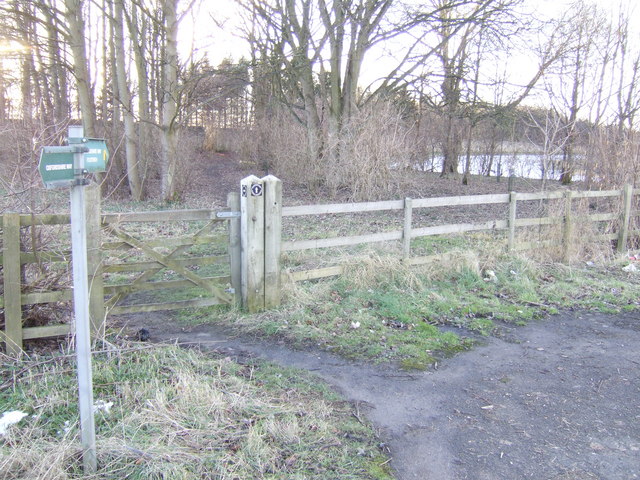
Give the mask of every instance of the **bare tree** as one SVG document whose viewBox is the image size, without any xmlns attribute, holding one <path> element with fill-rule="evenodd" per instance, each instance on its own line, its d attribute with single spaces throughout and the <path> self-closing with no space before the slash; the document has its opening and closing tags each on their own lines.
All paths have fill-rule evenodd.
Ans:
<svg viewBox="0 0 640 480">
<path fill-rule="evenodd" d="M 162 12 L 164 16 L 164 26 L 166 34 L 166 40 L 164 58 L 164 69 L 161 125 L 162 131 L 161 177 L 162 185 L 162 198 L 167 201 L 172 200 L 176 192 L 175 177 L 177 160 L 178 100 L 179 91 L 178 82 L 178 53 L 177 49 L 178 39 L 178 13 L 177 8 L 178 0 L 162 0 Z"/>
<path fill-rule="evenodd" d="M 94 94 L 89 72 L 87 50 L 85 42 L 85 22 L 84 18 L 85 4 L 84 0 L 64 0 L 65 11 L 64 14 L 68 29 L 68 35 L 67 40 L 71 49 L 73 61 L 73 73 L 76 83 L 76 87 L 80 109 L 82 113 L 82 118 L 85 135 L 89 137 L 96 137 L 95 120 L 95 107 Z"/>
<path fill-rule="evenodd" d="M 576 149 L 579 132 L 578 127 L 581 114 L 588 116 L 598 97 L 596 93 L 604 87 L 598 84 L 602 79 L 600 73 L 604 67 L 603 53 L 607 53 L 607 45 L 602 43 L 603 35 L 606 35 L 606 22 L 601 12 L 593 5 L 577 1 L 558 24 L 558 30 L 562 32 L 568 43 L 568 47 L 553 71 L 546 77 L 546 89 L 554 109 L 564 123 L 563 133 L 567 136 L 563 144 L 560 179 L 562 184 L 571 184 L 576 168 Z"/>
<path fill-rule="evenodd" d="M 135 120 L 132 105 L 129 83 L 126 72 L 126 64 L 124 38 L 124 4 L 123 0 L 114 0 L 113 23 L 116 64 L 115 72 L 116 74 L 119 98 L 122 108 L 124 119 L 125 149 L 127 173 L 127 178 L 132 198 L 137 201 L 142 198 L 142 189 L 138 167 L 137 148 L 137 135 L 135 127 Z"/>
</svg>

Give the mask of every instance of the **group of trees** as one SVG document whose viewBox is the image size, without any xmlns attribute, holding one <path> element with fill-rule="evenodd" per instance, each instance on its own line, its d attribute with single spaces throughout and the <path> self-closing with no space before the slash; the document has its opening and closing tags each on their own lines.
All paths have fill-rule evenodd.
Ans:
<svg viewBox="0 0 640 480">
<path fill-rule="evenodd" d="M 501 131 L 501 140 L 524 143 L 542 133 L 545 140 L 529 147 L 542 150 L 542 159 L 562 157 L 557 166 L 562 183 L 570 183 L 578 170 L 589 178 L 607 178 L 605 163 L 629 181 L 637 169 L 635 113 L 640 106 L 638 69 L 640 65 L 640 51 L 632 40 L 640 34 L 631 30 L 631 2 L 621 2 L 612 15 L 585 0 L 578 0 L 555 17 L 543 18 L 526 7 L 531 4 L 520 0 L 431 0 L 417 3 L 387 0 L 281 0 L 243 0 L 242 4 L 251 21 L 245 37 L 251 42 L 252 65 L 268 66 L 252 79 L 258 93 L 266 90 L 260 82 L 271 84 L 278 78 L 276 97 L 306 129 L 309 164 L 318 163 L 323 168 L 353 161 L 347 156 L 343 158 L 340 150 L 345 132 L 351 134 L 350 123 L 368 104 L 391 99 L 408 119 L 408 127 L 415 130 L 415 146 L 428 136 L 442 158 L 442 175 L 464 172 L 463 183 L 468 181 L 471 153 L 479 148 L 480 139 L 489 139 L 489 149 L 496 149 L 496 134 Z M 371 85 L 362 84 L 361 78 L 366 55 L 379 54 L 380 48 L 394 48 L 387 74 Z M 524 100 L 546 106 L 545 122 L 531 113 L 526 136 L 517 138 L 504 131 L 507 124 L 524 115 L 519 107 Z M 604 146 L 625 150 L 626 166 L 607 164 Z M 616 125 L 617 139 L 611 138 L 611 127 Z M 513 74 L 518 68 L 527 72 L 518 77 Z M 430 122 L 430 130 L 415 128 Z M 586 124 L 591 135 L 583 135 Z M 545 162 L 541 170 L 550 170 Z"/>
<path fill-rule="evenodd" d="M 1 58 L 0 81 L 0 120 L 18 119 L 34 128 L 48 131 L 46 141 L 57 141 L 64 136 L 69 121 L 81 119 L 87 137 L 109 136 L 112 150 L 117 150 L 113 168 L 117 184 L 124 182 L 133 199 L 140 200 L 145 194 L 145 181 L 155 170 L 160 176 L 162 198 L 171 199 L 176 193 L 176 170 L 179 158 L 178 145 L 179 126 L 190 113 L 187 103 L 199 77 L 185 78 L 183 73 L 198 67 L 178 59 L 178 28 L 181 16 L 186 12 L 180 9 L 178 0 L 7 0 L 0 5 L 0 38 L 25 47 L 12 54 L 8 49 Z"/>
<path fill-rule="evenodd" d="M 284 169 L 297 165 L 308 185 L 329 184 L 340 189 L 354 176 L 335 174 L 357 168 L 356 174 L 367 175 L 367 165 L 354 158 L 362 151 L 380 157 L 374 166 L 381 169 L 418 164 L 429 149 L 442 157 L 441 174 L 464 172 L 463 181 L 468 182 L 472 152 L 496 153 L 500 142 L 534 143 L 544 159 L 560 158 L 561 181 L 570 183 L 578 170 L 592 180 L 607 178 L 607 170 L 616 171 L 614 182 L 634 180 L 638 159 L 636 114 L 640 108 L 638 32 L 631 31 L 632 1 L 622 2 L 614 15 L 607 15 L 586 0 L 578 0 L 557 16 L 544 18 L 520 0 L 236 0 L 238 17 L 243 19 L 241 35 L 247 43 L 249 58 L 236 63 L 227 61 L 214 69 L 204 57 L 178 58 L 179 25 L 188 11 L 204 10 L 206 5 L 196 0 L 6 0 L 0 6 L 0 37 L 30 48 L 0 58 L 0 122 L 18 119 L 61 133 L 72 118 L 81 117 L 87 136 L 108 136 L 123 152 L 112 176 L 125 184 L 134 200 L 147 195 L 145 180 L 155 171 L 161 181 L 160 196 L 171 200 L 178 189 L 180 127 L 234 105 L 234 117 L 246 120 L 232 125 L 260 134 L 263 158 L 270 156 L 269 146 L 284 128 L 289 136 L 300 134 L 294 158 L 287 164 L 273 148 L 271 163 Z M 541 109 L 520 108 L 524 101 L 545 106 Z M 522 135 L 515 136 L 517 122 L 528 124 Z M 375 149 L 363 147 L 364 139 L 377 144 Z M 394 138 L 382 145 L 379 137 Z"/>
</svg>

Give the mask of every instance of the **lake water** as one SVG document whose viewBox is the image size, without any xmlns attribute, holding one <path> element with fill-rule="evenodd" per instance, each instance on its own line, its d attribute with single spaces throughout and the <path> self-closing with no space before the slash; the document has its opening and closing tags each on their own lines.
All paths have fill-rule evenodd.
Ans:
<svg viewBox="0 0 640 480">
<path fill-rule="evenodd" d="M 542 179 L 543 171 L 543 161 L 547 162 L 545 178 L 558 180 L 560 176 L 560 171 L 559 167 L 562 157 L 561 155 L 547 156 L 539 154 L 505 154 L 494 156 L 491 165 L 490 176 L 503 176 L 507 177 L 513 175 L 517 177 L 535 179 Z M 489 155 L 480 154 L 482 155 L 472 155 L 470 167 L 471 174 L 478 175 L 485 174 L 490 161 Z M 421 170 L 438 172 L 442 171 L 443 156 L 436 156 L 416 167 Z M 463 175 L 467 156 L 463 155 L 459 157 L 459 173 Z"/>
</svg>

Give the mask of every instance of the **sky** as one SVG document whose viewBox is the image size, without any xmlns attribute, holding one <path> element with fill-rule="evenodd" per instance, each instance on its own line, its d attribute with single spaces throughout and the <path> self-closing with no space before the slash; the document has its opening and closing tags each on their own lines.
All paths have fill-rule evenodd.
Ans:
<svg viewBox="0 0 640 480">
<path fill-rule="evenodd" d="M 208 58 L 215 64 L 225 58 L 230 57 L 236 60 L 248 54 L 245 42 L 239 35 L 241 20 L 238 14 L 238 7 L 235 0 L 200 0 L 199 4 L 183 21 L 181 25 L 182 33 L 181 49 L 184 58 L 191 51 L 192 45 L 197 45 L 199 52 L 206 51 Z M 524 0 L 524 5 L 550 17 L 558 16 L 577 0 Z M 640 4 L 637 0 L 589 0 L 588 3 L 592 3 L 613 16 L 618 9 L 620 2 L 631 4 L 631 19 L 636 28 L 640 32 Z"/>
</svg>

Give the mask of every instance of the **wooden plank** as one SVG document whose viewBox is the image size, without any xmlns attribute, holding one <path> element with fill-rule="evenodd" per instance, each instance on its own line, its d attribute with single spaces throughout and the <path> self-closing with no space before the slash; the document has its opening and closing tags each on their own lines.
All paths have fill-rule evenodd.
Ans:
<svg viewBox="0 0 640 480">
<path fill-rule="evenodd" d="M 545 200 L 556 199 L 560 199 L 564 197 L 564 191 L 561 190 L 557 191 L 548 191 L 536 192 L 522 193 L 518 193 L 518 200 L 522 201 Z"/>
<path fill-rule="evenodd" d="M 65 336 L 70 334 L 72 326 L 68 324 L 58 325 L 35 327 L 31 327 L 22 329 L 22 336 L 23 340 L 61 336 Z M 6 337 L 4 332 L 0 330 L 0 342 L 5 342 Z"/>
<path fill-rule="evenodd" d="M 229 259 L 231 279 L 231 284 L 234 292 L 237 305 L 241 305 L 242 297 L 242 292 L 241 277 L 242 273 L 241 254 L 241 221 L 239 217 L 229 219 Z M 240 212 L 240 192 L 229 192 L 227 199 L 227 205 L 232 212 Z"/>
<path fill-rule="evenodd" d="M 102 270 L 102 256 L 101 245 L 102 241 L 101 216 L 101 198 L 100 185 L 93 184 L 84 188 L 85 198 L 85 214 L 88 282 L 89 308 L 89 316 L 91 328 L 91 336 L 94 340 L 104 338 L 105 332 L 106 313 L 104 299 L 104 286 Z"/>
<path fill-rule="evenodd" d="M 3 272 L 5 335 L 6 354 L 12 357 L 18 356 L 22 351 L 22 338 L 21 289 L 20 240 L 20 216 L 16 213 L 5 213 L 3 223 Z"/>
<path fill-rule="evenodd" d="M 72 334 L 72 325 L 68 324 L 64 324 L 60 325 L 52 325 L 37 327 L 32 327 L 23 329 L 23 339 L 27 340 L 29 339 L 44 338 L 60 336 L 66 336 Z"/>
<path fill-rule="evenodd" d="M 241 259 L 242 271 L 242 306 L 251 313 L 264 309 L 264 254 L 265 250 L 264 241 L 264 204 L 263 181 L 255 176 L 248 176 L 241 181 L 241 229 L 242 255 Z"/>
<path fill-rule="evenodd" d="M 443 254 L 424 256 L 414 257 L 409 260 L 408 264 L 412 266 L 418 266 L 433 263 L 437 261 L 441 261 L 449 257 L 450 255 L 448 252 Z"/>
<path fill-rule="evenodd" d="M 228 303 L 232 301 L 230 294 L 211 284 L 185 268 L 173 259 L 160 254 L 137 239 L 113 226 L 108 226 L 109 230 L 115 235 L 134 246 L 159 263 L 163 265 L 189 280 L 196 285 L 200 286 L 222 301 Z"/>
<path fill-rule="evenodd" d="M 402 235 L 403 245 L 403 259 L 408 259 L 411 255 L 412 222 L 412 198 L 405 198 L 404 203 L 404 223 Z"/>
<path fill-rule="evenodd" d="M 308 280 L 312 280 L 334 276 L 342 275 L 344 272 L 344 266 L 333 266 L 331 267 L 326 267 L 317 269 L 301 271 L 288 272 L 287 275 L 291 281 L 296 282 L 304 281 Z"/>
<path fill-rule="evenodd" d="M 572 205 L 573 193 L 572 191 L 565 191 L 565 210 L 564 217 L 563 240 L 563 258 L 566 264 L 569 262 L 570 258 L 572 242 L 573 232 Z"/>
<path fill-rule="evenodd" d="M 544 225 L 548 225 L 559 224 L 563 222 L 563 217 L 535 217 L 533 218 L 524 218 L 516 219 L 515 224 L 518 227 L 541 226 Z"/>
<path fill-rule="evenodd" d="M 622 253 L 627 250 L 628 234 L 630 221 L 633 196 L 633 185 L 627 184 L 623 190 L 622 207 L 622 216 L 620 220 L 620 224 L 617 248 L 618 253 Z"/>
<path fill-rule="evenodd" d="M 468 205 L 509 203 L 509 194 L 490 194 L 486 195 L 453 196 L 447 197 L 439 197 L 419 199 L 414 199 L 413 204 L 413 208 L 425 208 Z"/>
<path fill-rule="evenodd" d="M 282 217 L 310 215 L 335 214 L 344 213 L 356 213 L 391 210 L 400 210 L 404 208 L 404 200 L 396 200 L 394 201 L 366 202 L 317 205 L 293 206 L 282 208 Z"/>
<path fill-rule="evenodd" d="M 271 309 L 280 306 L 281 300 L 281 244 L 282 222 L 282 182 L 274 176 L 269 175 L 262 178 L 265 198 L 264 201 L 264 233 L 265 237 L 264 244 L 264 309 Z"/>
<path fill-rule="evenodd" d="M 419 228 L 413 230 L 413 236 L 416 237 L 436 235 L 451 234 L 461 233 L 471 231 L 494 230 L 501 230 L 506 229 L 508 225 L 506 220 L 496 220 L 478 224 L 456 224 Z"/>
<path fill-rule="evenodd" d="M 135 313 L 146 313 L 158 311 L 205 307 L 215 305 L 227 305 L 228 301 L 221 301 L 220 299 L 213 297 L 165 303 L 158 303 L 138 305 L 134 305 L 116 306 L 111 308 L 108 313 L 113 315 L 117 315 Z"/>
<path fill-rule="evenodd" d="M 133 262 L 129 263 L 117 263 L 105 265 L 103 267 L 103 273 L 120 273 L 146 271 L 151 269 L 158 268 L 161 270 L 167 267 L 159 262 Z M 210 256 L 175 259 L 174 261 L 183 267 L 190 266 L 203 266 L 221 264 L 227 263 L 229 260 L 229 255 L 222 255 L 220 256 Z"/>
<path fill-rule="evenodd" d="M 609 233 L 607 234 L 601 234 L 594 236 L 597 238 L 603 239 L 606 240 L 616 240 L 618 237 L 618 233 Z"/>
<path fill-rule="evenodd" d="M 282 251 L 293 251 L 333 247 L 350 246 L 362 244 L 382 242 L 398 240 L 402 240 L 403 231 L 394 231 L 357 236 L 345 237 L 337 237 L 322 239 L 317 239 L 297 241 L 291 241 L 283 242 L 282 247 Z M 417 235 L 411 235 L 414 237 Z"/>
<path fill-rule="evenodd" d="M 606 197 L 615 197 L 620 196 L 623 192 L 623 190 L 610 190 L 592 191 L 587 190 L 583 191 L 577 191 L 573 192 L 573 198 L 585 198 Z"/>
<path fill-rule="evenodd" d="M 27 214 L 21 214 L 20 217 L 20 222 L 21 226 L 44 225 L 61 225 L 70 224 L 70 214 L 37 214 L 33 215 Z"/>
<path fill-rule="evenodd" d="M 596 214 L 588 215 L 587 218 L 588 218 L 593 222 L 609 221 L 614 220 L 618 218 L 618 215 L 614 213 L 602 213 L 600 214 Z"/>
<path fill-rule="evenodd" d="M 48 303 L 53 303 L 71 301 L 72 299 L 72 289 L 64 289 L 66 290 L 41 292 L 33 292 L 21 295 L 21 301 L 22 305 L 28 305 Z"/>
<path fill-rule="evenodd" d="M 508 226 L 509 230 L 508 241 L 508 250 L 511 251 L 513 250 L 515 244 L 515 240 L 517 215 L 517 198 L 518 194 L 515 192 L 510 193 L 509 209 Z M 510 177 L 510 181 L 512 181 L 512 177 Z"/>
<path fill-rule="evenodd" d="M 191 235 L 191 236 L 145 239 L 144 243 L 151 248 L 164 247 L 180 247 L 185 246 L 189 247 L 197 245 L 210 244 L 224 239 L 224 235 L 209 235 L 197 236 Z M 125 250 L 135 248 L 125 242 L 121 241 L 119 242 L 105 242 L 101 245 L 103 250 Z"/>
<path fill-rule="evenodd" d="M 117 224 L 127 222 L 157 222 L 180 221 L 226 221 L 223 219 L 217 219 L 215 211 L 207 209 L 192 209 L 190 210 L 168 210 L 140 212 L 127 212 L 107 214 L 102 214 L 102 222 L 105 224 Z"/>
<path fill-rule="evenodd" d="M 106 295 L 114 295 L 120 293 L 130 294 L 143 291 L 148 291 L 183 288 L 193 287 L 193 283 L 188 280 L 174 280 L 170 281 L 166 281 L 133 283 L 114 285 L 104 285 L 104 291 Z M 230 283 L 230 276 L 218 276 L 214 277 L 203 277 L 205 280 L 218 283 L 223 289 L 225 284 Z"/>
<path fill-rule="evenodd" d="M 21 252 L 20 259 L 21 264 L 40 263 L 38 262 L 49 263 L 67 263 L 71 261 L 71 251 L 66 250 L 57 252 L 51 251 L 39 251 L 35 254 L 26 252 Z"/>
</svg>

